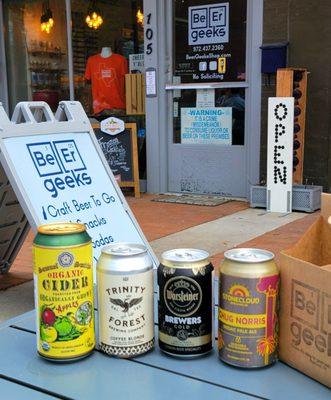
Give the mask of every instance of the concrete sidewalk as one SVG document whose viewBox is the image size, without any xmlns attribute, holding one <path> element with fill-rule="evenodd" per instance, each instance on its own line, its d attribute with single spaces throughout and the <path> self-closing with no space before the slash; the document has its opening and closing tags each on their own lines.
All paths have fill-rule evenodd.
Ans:
<svg viewBox="0 0 331 400">
<path fill-rule="evenodd" d="M 178 204 L 157 203 L 150 200 L 155 196 L 146 195 L 141 199 L 128 199 L 134 213 L 153 249 L 158 256 L 165 250 L 178 247 L 193 247 L 207 250 L 210 254 L 214 265 L 217 270 L 225 250 L 242 245 L 270 249 L 278 255 L 279 251 L 293 244 L 301 235 L 318 217 L 319 213 L 310 214 L 298 213 L 285 214 L 269 213 L 259 209 L 249 209 L 247 202 L 231 202 L 214 207 L 194 206 Z M 29 235 L 9 275 L 14 275 L 13 279 L 20 279 L 19 272 L 23 269 L 24 285 L 19 280 L 19 285 L 5 290 L 0 290 L 0 322 L 33 309 L 33 290 L 32 275 L 31 243 L 33 236 Z M 8 277 L 0 277 L 0 284 L 2 279 L 8 279 Z"/>
</svg>

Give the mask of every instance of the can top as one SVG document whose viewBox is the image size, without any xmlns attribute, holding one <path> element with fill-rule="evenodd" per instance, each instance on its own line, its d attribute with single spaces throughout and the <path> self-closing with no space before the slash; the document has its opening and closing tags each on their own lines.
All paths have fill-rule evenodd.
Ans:
<svg viewBox="0 0 331 400">
<path fill-rule="evenodd" d="M 190 264 L 203 261 L 209 259 L 209 253 L 203 250 L 198 249 L 186 248 L 181 248 L 179 249 L 174 249 L 163 252 L 161 256 L 162 263 L 167 262 L 172 262 L 178 264 L 184 264 L 188 263 Z"/>
<path fill-rule="evenodd" d="M 102 248 L 101 251 L 104 254 L 114 256 L 121 256 L 121 257 L 138 255 L 147 252 L 146 246 L 142 245 L 143 244 L 129 243 L 113 243 Z"/>
<path fill-rule="evenodd" d="M 261 263 L 269 261 L 274 259 L 274 254 L 271 252 L 266 250 L 253 248 L 237 248 L 226 251 L 224 254 L 224 257 L 229 260 L 242 263 Z"/>
<path fill-rule="evenodd" d="M 85 225 L 84 224 L 69 222 L 59 222 L 55 223 L 47 224 L 42 225 L 37 228 L 38 233 L 46 235 L 66 235 L 84 232 L 86 231 Z"/>
</svg>

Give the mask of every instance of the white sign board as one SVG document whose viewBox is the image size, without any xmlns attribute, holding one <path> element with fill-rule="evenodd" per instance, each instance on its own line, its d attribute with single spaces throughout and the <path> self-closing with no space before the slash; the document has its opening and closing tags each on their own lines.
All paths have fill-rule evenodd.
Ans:
<svg viewBox="0 0 331 400">
<path fill-rule="evenodd" d="M 96 263 L 102 247 L 113 242 L 132 242 L 146 244 L 152 256 L 156 259 L 125 200 L 102 153 L 87 117 L 80 103 L 76 102 L 61 102 L 59 107 L 66 108 L 70 116 L 66 122 L 58 122 L 45 102 L 32 102 L 30 103 L 21 103 L 16 107 L 28 108 L 37 105 L 44 107 L 51 121 L 38 123 L 30 115 L 31 123 L 23 124 L 16 124 L 9 121 L 3 109 L 0 108 L 0 136 L 1 161 L 31 225 L 35 230 L 38 225 L 62 221 L 68 221 L 84 223 L 93 241 L 93 255 Z"/>
<path fill-rule="evenodd" d="M 274 98 L 269 98 L 268 109 L 268 137 L 267 160 L 267 210 L 273 212 L 287 213 L 292 211 L 292 181 L 293 159 L 293 138 L 294 116 L 294 98 L 290 97 L 276 97 Z"/>
<path fill-rule="evenodd" d="M 150 68 L 146 69 L 145 77 L 146 83 L 146 97 L 156 97 L 157 93 L 156 84 L 156 69 L 154 68 Z"/>
<path fill-rule="evenodd" d="M 218 3 L 216 4 L 201 5 L 190 7 L 188 8 L 189 18 L 188 33 L 189 45 L 214 44 L 225 43 L 229 42 L 229 3 Z"/>
<path fill-rule="evenodd" d="M 129 57 L 129 69 L 130 73 L 141 73 L 141 74 L 145 72 L 144 63 L 144 53 L 141 53 L 137 54 L 130 54 Z"/>
<path fill-rule="evenodd" d="M 232 141 L 232 107 L 213 107 L 211 108 L 181 108 L 181 144 L 208 144 L 231 145 Z"/>
<path fill-rule="evenodd" d="M 124 131 L 125 129 L 125 125 L 124 121 L 115 117 L 110 117 L 101 121 L 100 126 L 101 131 L 107 134 L 112 135 L 116 135 Z"/>
<path fill-rule="evenodd" d="M 197 89 L 197 94 L 196 107 L 199 108 L 213 108 L 215 105 L 215 89 Z"/>
</svg>

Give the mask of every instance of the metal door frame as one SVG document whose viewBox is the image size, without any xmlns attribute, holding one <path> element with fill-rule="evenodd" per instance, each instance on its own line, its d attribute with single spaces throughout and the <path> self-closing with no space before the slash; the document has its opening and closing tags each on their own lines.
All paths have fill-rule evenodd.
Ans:
<svg viewBox="0 0 331 400">
<path fill-rule="evenodd" d="M 261 104 L 261 54 L 260 47 L 262 43 L 263 25 L 263 0 L 247 0 L 246 62 L 246 81 L 208 84 L 183 84 L 175 85 L 168 82 L 172 82 L 172 49 L 173 35 L 172 2 L 165 0 L 144 0 L 144 13 L 154 12 L 157 16 L 156 36 L 155 41 L 157 45 L 157 55 L 150 56 L 146 55 L 146 43 L 145 47 L 145 67 L 157 68 L 158 74 L 158 96 L 152 99 L 146 99 L 147 162 L 148 192 L 160 193 L 168 191 L 168 154 L 169 140 L 172 144 L 172 135 L 168 135 L 170 129 L 172 133 L 172 90 L 177 89 L 217 88 L 236 87 L 245 87 L 245 101 L 246 105 L 245 120 L 245 145 L 247 178 L 246 191 L 248 197 L 249 185 L 259 182 L 260 136 Z"/>
</svg>

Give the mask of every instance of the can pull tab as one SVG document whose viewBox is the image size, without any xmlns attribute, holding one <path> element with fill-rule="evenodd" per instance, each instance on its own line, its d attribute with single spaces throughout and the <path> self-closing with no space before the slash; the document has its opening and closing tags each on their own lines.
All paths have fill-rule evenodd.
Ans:
<svg viewBox="0 0 331 400">
<path fill-rule="evenodd" d="M 119 246 L 114 248 L 114 252 L 122 254 L 130 254 L 132 252 L 131 249 L 132 248 L 127 247 Z"/>
<path fill-rule="evenodd" d="M 258 255 L 250 251 L 244 251 L 240 253 L 239 252 L 238 257 L 248 257 L 257 259 L 261 258 Z"/>
<path fill-rule="evenodd" d="M 175 257 L 179 257 L 178 258 L 187 260 L 191 259 L 191 260 L 195 258 L 193 254 L 189 252 L 185 252 L 183 253 L 178 252 L 174 254 L 177 256 Z"/>
<path fill-rule="evenodd" d="M 238 252 L 237 258 L 240 259 L 244 259 L 246 258 L 252 260 L 257 260 L 257 261 L 261 259 L 261 257 L 260 255 L 255 253 L 251 251 L 243 251 L 239 253 Z"/>
</svg>

